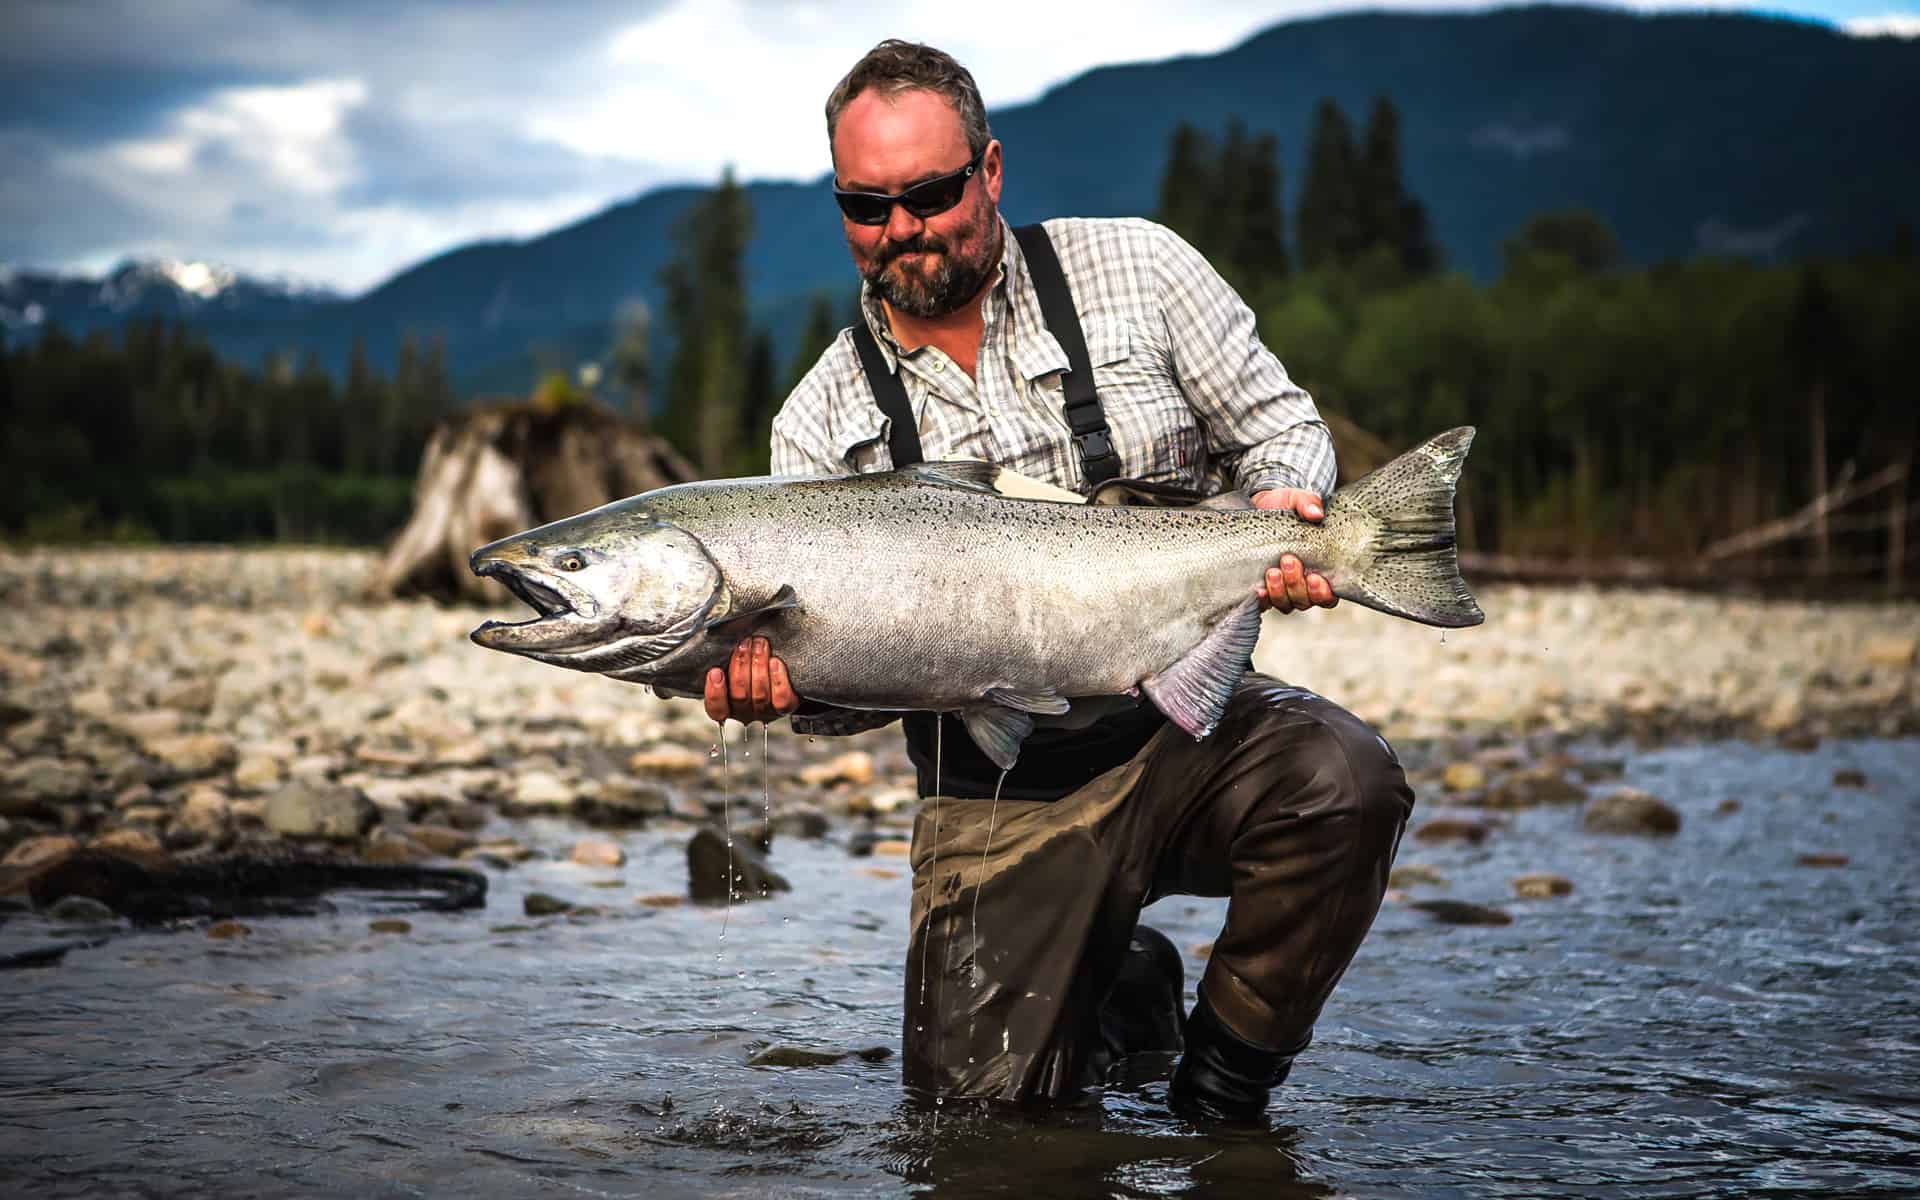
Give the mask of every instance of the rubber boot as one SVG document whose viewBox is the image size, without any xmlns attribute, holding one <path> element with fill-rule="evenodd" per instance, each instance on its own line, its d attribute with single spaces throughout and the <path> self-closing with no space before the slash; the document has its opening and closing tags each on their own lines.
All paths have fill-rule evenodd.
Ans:
<svg viewBox="0 0 1920 1200">
<path fill-rule="evenodd" d="M 1108 1067 L 1131 1054 L 1147 1052 L 1178 1053 L 1182 1048 L 1184 972 L 1180 952 L 1162 932 L 1142 924 L 1136 925 L 1113 986 L 1099 1013 L 1099 1031 L 1104 1062 Z"/>
<path fill-rule="evenodd" d="M 1228 1028 L 1213 1011 L 1203 990 L 1186 1025 L 1186 1049 L 1175 1070 L 1168 1091 L 1168 1104 L 1175 1113 L 1189 1119 L 1253 1125 L 1263 1124 L 1271 1090 L 1286 1079 L 1296 1054 L 1305 1048 L 1305 1042 L 1289 1051 L 1276 1051 L 1248 1043 Z"/>
</svg>

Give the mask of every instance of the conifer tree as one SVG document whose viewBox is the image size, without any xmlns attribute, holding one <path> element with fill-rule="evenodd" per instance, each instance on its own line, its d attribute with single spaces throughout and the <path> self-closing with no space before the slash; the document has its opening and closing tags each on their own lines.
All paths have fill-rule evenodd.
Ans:
<svg viewBox="0 0 1920 1200">
<path fill-rule="evenodd" d="M 1212 222 L 1219 191 L 1218 151 L 1209 137 L 1184 120 L 1176 126 L 1170 140 L 1168 158 L 1161 179 L 1155 220 L 1171 229 L 1204 253 L 1212 249 Z"/>
<path fill-rule="evenodd" d="M 1288 274 L 1289 264 L 1284 239 L 1284 217 L 1281 199 L 1282 179 L 1278 158 L 1278 139 L 1268 132 L 1254 137 L 1246 150 L 1237 243 L 1230 257 L 1245 290 L 1256 293 L 1266 285 L 1284 278 Z"/>
<path fill-rule="evenodd" d="M 1296 251 L 1301 267 L 1312 270 L 1343 265 L 1354 260 L 1365 246 L 1360 214 L 1357 162 L 1350 125 L 1332 98 L 1322 98 L 1316 109 L 1308 145 L 1307 165 L 1296 217 Z"/>
<path fill-rule="evenodd" d="M 747 341 L 747 306 L 742 260 L 751 232 L 751 204 L 728 167 L 719 185 L 694 203 L 676 230 L 676 255 L 661 273 L 676 346 L 670 368 L 663 432 L 693 458 L 703 472 L 712 477 L 726 473 L 737 445 L 747 434 L 742 425 Z"/>
<path fill-rule="evenodd" d="M 1438 265 L 1425 210 L 1406 187 L 1402 172 L 1400 146 L 1400 119 L 1396 108 L 1384 94 L 1376 99 L 1365 128 L 1358 177 L 1360 229 L 1356 238 L 1363 249 L 1383 245 L 1392 248 L 1396 261 L 1411 275 L 1430 273 Z"/>
</svg>

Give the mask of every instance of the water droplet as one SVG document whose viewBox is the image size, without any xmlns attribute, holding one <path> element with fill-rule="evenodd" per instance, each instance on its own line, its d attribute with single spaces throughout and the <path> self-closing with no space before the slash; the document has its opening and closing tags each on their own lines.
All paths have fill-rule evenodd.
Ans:
<svg viewBox="0 0 1920 1200">
<path fill-rule="evenodd" d="M 709 757 L 712 758 L 718 757 L 719 753 L 719 748 L 717 744 L 710 746 Z"/>
</svg>

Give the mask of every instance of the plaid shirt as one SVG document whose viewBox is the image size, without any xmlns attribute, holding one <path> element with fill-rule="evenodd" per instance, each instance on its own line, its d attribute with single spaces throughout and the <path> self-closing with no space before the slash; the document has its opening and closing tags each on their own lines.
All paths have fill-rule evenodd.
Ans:
<svg viewBox="0 0 1920 1200">
<path fill-rule="evenodd" d="M 1250 493 L 1276 487 L 1303 487 L 1327 496 L 1336 480 L 1334 447 L 1312 401 L 1257 338 L 1253 313 L 1197 251 L 1163 226 L 1139 219 L 1056 219 L 1045 223 L 1068 280 L 1090 354 L 1097 391 L 1125 477 L 1174 484 L 1211 494 L 1234 485 Z M 935 346 L 902 352 L 870 287 L 862 290 L 862 312 L 890 367 L 902 376 L 927 460 L 982 459 L 1071 490 L 1087 491 L 1062 405 L 1061 379 L 1068 357 L 1047 329 L 1020 247 L 1003 222 L 1001 274 L 983 303 L 984 330 L 973 380 Z M 891 470 L 887 420 L 872 397 L 849 329 L 842 332 L 789 396 L 772 426 L 772 471 L 777 475 L 811 476 Z"/>
</svg>

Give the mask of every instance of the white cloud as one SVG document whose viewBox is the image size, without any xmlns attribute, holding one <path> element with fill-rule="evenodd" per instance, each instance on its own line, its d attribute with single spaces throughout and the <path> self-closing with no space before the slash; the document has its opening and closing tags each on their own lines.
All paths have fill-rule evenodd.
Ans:
<svg viewBox="0 0 1920 1200">
<path fill-rule="evenodd" d="M 1889 12 L 1881 15 L 1849 19 L 1842 26 L 1847 32 L 1856 36 L 1867 37 L 1887 36 L 1905 39 L 1920 38 L 1920 13 L 1906 12 Z"/>
</svg>

